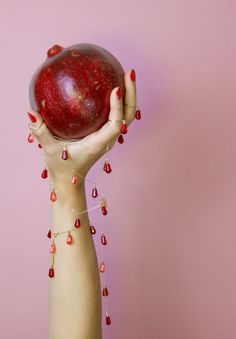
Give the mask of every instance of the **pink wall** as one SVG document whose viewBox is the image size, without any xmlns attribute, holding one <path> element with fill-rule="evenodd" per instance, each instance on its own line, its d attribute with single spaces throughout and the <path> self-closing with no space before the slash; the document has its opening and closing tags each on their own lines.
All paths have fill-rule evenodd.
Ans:
<svg viewBox="0 0 236 339">
<path fill-rule="evenodd" d="M 115 1 L 101 0 L 15 1 L 9 0 L 0 2 L 1 82 L 1 165 L 0 188 L 1 201 L 0 292 L 0 337 L 4 339 L 27 338 L 41 339 L 47 337 L 48 242 L 45 236 L 49 227 L 48 186 L 39 177 L 43 163 L 39 151 L 26 142 L 27 133 L 28 85 L 34 69 L 44 60 L 47 49 L 56 42 L 65 46 L 81 42 L 91 42 L 104 46 L 118 57 L 126 69 L 136 68 L 138 83 L 138 101 L 143 111 L 143 120 L 134 123 L 124 145 L 117 145 L 110 155 L 114 171 L 102 184 L 110 206 L 110 213 L 106 220 L 107 227 L 109 264 L 108 280 L 111 292 L 110 304 L 113 326 L 104 331 L 104 339 L 236 339 L 236 153 L 235 115 L 236 49 L 235 26 L 236 2 L 232 0 L 181 0 Z M 102 218 L 93 212 L 90 217 L 99 228 Z M 99 166 L 89 174 L 93 178 Z"/>
</svg>

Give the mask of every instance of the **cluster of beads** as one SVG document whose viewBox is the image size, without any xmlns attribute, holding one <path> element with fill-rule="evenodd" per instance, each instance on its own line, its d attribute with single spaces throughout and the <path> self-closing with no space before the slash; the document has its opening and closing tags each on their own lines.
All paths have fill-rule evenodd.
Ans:
<svg viewBox="0 0 236 339">
<path fill-rule="evenodd" d="M 97 208 L 101 208 L 102 215 L 106 216 L 108 212 L 107 209 L 107 202 L 103 194 L 101 198 L 99 204 L 93 207 L 82 212 L 78 213 L 73 225 L 70 229 L 60 232 L 53 232 L 51 228 L 47 233 L 47 237 L 51 240 L 50 250 L 51 256 L 51 265 L 48 272 L 48 276 L 51 278 L 55 278 L 55 255 L 57 250 L 56 247 L 56 238 L 61 235 L 66 234 L 65 243 L 70 246 L 73 244 L 73 240 L 72 233 L 79 230 L 82 225 L 79 216 L 92 210 Z M 95 199 L 98 197 L 98 191 L 95 183 L 86 178 L 72 168 L 73 173 L 72 175 L 71 182 L 73 185 L 77 185 L 80 177 L 89 182 L 94 184 L 93 185 L 91 196 Z M 120 144 L 124 144 L 124 139 L 123 135 L 127 134 L 128 130 L 125 120 L 122 120 L 120 134 L 117 140 Z M 58 200 L 58 193 L 54 187 L 52 182 L 52 189 L 50 193 L 50 199 L 53 204 Z M 69 159 L 71 160 L 69 154 L 66 144 L 64 144 L 61 154 L 61 159 L 65 161 Z M 112 172 L 111 165 L 107 157 L 104 162 L 103 171 L 108 174 Z M 135 111 L 135 116 L 136 120 L 141 120 L 141 112 L 138 106 L 124 105 L 136 110 Z M 47 179 L 49 175 L 47 167 L 45 162 L 45 164 L 41 174 L 41 179 Z M 106 269 L 104 258 L 102 258 L 99 267 L 99 272 L 103 275 Z M 107 246 L 107 239 L 103 232 L 101 232 L 101 237 L 100 242 L 102 246 Z M 111 318 L 106 308 L 105 317 L 105 321 L 106 325 L 111 325 Z M 109 294 L 106 284 L 104 284 L 101 293 L 105 299 Z M 89 226 L 91 234 L 94 235 L 96 234 L 96 230 L 94 226 L 89 223 L 82 226 Z M 35 138 L 32 132 L 30 132 L 27 139 L 30 144 L 34 143 Z M 38 148 L 42 149 L 42 145 L 38 144 Z M 107 145 L 107 155 L 109 149 Z"/>
</svg>

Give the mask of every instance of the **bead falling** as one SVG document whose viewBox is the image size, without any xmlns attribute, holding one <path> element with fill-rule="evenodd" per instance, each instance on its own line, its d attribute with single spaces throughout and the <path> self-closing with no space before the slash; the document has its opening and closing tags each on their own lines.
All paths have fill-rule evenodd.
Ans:
<svg viewBox="0 0 236 339">
<path fill-rule="evenodd" d="M 123 144 L 124 143 L 124 139 L 122 133 L 118 138 L 118 143 Z"/>
<path fill-rule="evenodd" d="M 53 278 L 55 275 L 54 269 L 52 266 L 49 270 L 49 273 L 48 274 L 50 278 Z"/>
<path fill-rule="evenodd" d="M 102 234 L 101 237 L 101 241 L 102 245 L 105 245 L 103 246 L 107 245 L 107 240 L 104 234 Z"/>
<path fill-rule="evenodd" d="M 75 174 L 74 176 L 73 174 L 72 181 L 71 180 L 72 184 L 76 185 L 78 182 L 78 178 Z"/>
<path fill-rule="evenodd" d="M 124 120 L 122 120 L 121 132 L 122 134 L 126 134 L 128 131 L 127 124 L 126 126 L 126 121 Z"/>
<path fill-rule="evenodd" d="M 66 239 L 66 243 L 69 245 L 71 245 L 73 241 L 72 237 L 69 231 Z"/>
<path fill-rule="evenodd" d="M 50 195 L 50 199 L 53 203 L 54 202 L 57 200 L 57 196 L 55 191 L 53 190 Z"/>
<path fill-rule="evenodd" d="M 81 226 L 81 222 L 79 218 L 78 217 L 75 221 L 74 226 L 75 228 L 79 228 Z"/>
<path fill-rule="evenodd" d="M 94 235 L 96 234 L 96 230 L 95 227 L 91 225 L 90 228 L 91 234 Z"/>
<path fill-rule="evenodd" d="M 41 178 L 43 179 L 47 179 L 48 177 L 48 172 L 46 167 L 45 167 L 42 172 L 41 174 Z"/>
<path fill-rule="evenodd" d="M 105 271 L 105 264 L 103 260 L 100 265 L 100 268 L 99 269 L 101 273 L 104 273 Z"/>
<path fill-rule="evenodd" d="M 34 141 L 34 136 L 32 132 L 30 132 L 28 136 L 28 139 L 27 139 L 29 143 L 33 143 Z"/>
<path fill-rule="evenodd" d="M 95 186 L 92 190 L 92 196 L 93 198 L 97 198 L 98 194 L 97 188 Z"/>
<path fill-rule="evenodd" d="M 112 170 L 111 167 L 110 163 L 106 160 L 104 164 L 103 170 L 107 173 L 111 173 Z"/>
</svg>

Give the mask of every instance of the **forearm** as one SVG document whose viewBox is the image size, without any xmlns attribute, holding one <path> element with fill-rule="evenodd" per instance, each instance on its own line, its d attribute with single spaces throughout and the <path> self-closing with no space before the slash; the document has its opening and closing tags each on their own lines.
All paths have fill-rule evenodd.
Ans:
<svg viewBox="0 0 236 339">
<path fill-rule="evenodd" d="M 55 274 L 54 278 L 50 279 L 49 306 L 49 339 L 101 339 L 101 291 L 96 253 L 89 225 L 88 213 L 85 213 L 79 217 L 81 220 L 81 226 L 70 233 L 74 241 L 69 246 L 66 242 L 67 233 L 58 235 L 55 239 L 56 251 L 54 258 L 54 268 Z M 73 227 L 76 217 L 76 213 L 87 209 L 84 184 L 81 185 L 75 189 L 61 191 L 60 198 L 54 203 L 52 203 L 52 233 L 57 232 L 62 232 Z"/>
</svg>

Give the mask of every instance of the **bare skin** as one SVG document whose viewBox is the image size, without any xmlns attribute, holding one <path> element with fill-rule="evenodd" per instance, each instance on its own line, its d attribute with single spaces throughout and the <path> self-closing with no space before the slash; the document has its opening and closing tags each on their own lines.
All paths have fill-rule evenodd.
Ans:
<svg viewBox="0 0 236 339">
<path fill-rule="evenodd" d="M 102 327 L 101 290 L 96 253 L 90 229 L 86 226 L 89 222 L 89 216 L 87 212 L 80 218 L 82 224 L 80 231 L 73 233 L 73 243 L 69 248 L 65 243 L 65 237 L 58 236 L 56 240 L 57 251 L 55 258 L 55 277 L 50 280 L 49 303 L 49 339 L 102 339 Z M 80 179 L 78 185 L 71 185 L 71 162 L 61 160 L 61 153 L 63 146 L 63 142 L 55 139 L 46 126 L 39 112 L 29 111 L 38 121 L 30 123 L 34 135 L 42 146 L 46 163 L 51 181 L 58 192 L 58 200 L 51 204 L 52 223 L 54 232 L 60 232 L 68 229 L 74 223 L 75 217 L 70 207 L 82 212 L 87 209 L 84 180 Z M 74 169 L 85 177 L 89 170 L 101 156 L 105 154 L 107 145 L 111 150 L 120 134 L 122 119 L 126 120 L 127 126 L 135 119 L 135 113 L 136 99 L 136 82 L 131 79 L 131 69 L 124 76 L 126 91 L 124 100 L 118 98 L 116 94 L 118 87 L 114 88 L 111 93 L 110 100 L 111 109 L 108 122 L 99 130 L 80 140 L 69 144 L 68 148 Z M 123 107 L 123 101 L 127 104 Z"/>
</svg>

